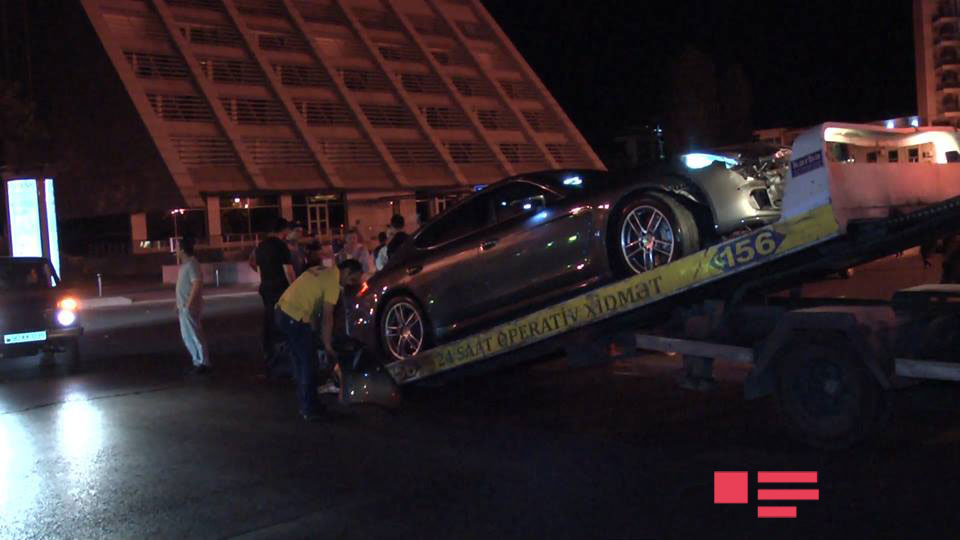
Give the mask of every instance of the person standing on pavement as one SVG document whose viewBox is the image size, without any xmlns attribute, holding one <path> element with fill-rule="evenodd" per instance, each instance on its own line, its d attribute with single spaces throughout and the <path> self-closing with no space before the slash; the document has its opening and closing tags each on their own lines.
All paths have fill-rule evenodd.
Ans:
<svg viewBox="0 0 960 540">
<path fill-rule="evenodd" d="M 370 253 L 359 239 L 359 233 L 356 228 L 351 228 L 347 233 L 344 246 L 338 254 L 336 259 L 338 263 L 345 260 L 354 259 L 361 263 L 364 276 L 372 274 L 374 270 L 374 265 Z"/>
<path fill-rule="evenodd" d="M 945 235 L 928 238 L 921 246 L 920 251 L 921 256 L 924 266 L 928 267 L 932 266 L 930 259 L 932 254 L 936 251 L 938 247 L 942 247 L 943 254 L 941 278 L 941 284 L 960 283 L 960 234 L 956 233 L 950 233 Z"/>
<path fill-rule="evenodd" d="M 274 347 L 277 341 L 275 323 L 273 314 L 275 305 L 290 284 L 296 279 L 292 263 L 292 256 L 285 242 L 289 229 L 289 223 L 283 218 L 278 218 L 272 233 L 260 243 L 251 254 L 249 262 L 252 268 L 260 273 L 261 282 L 258 290 L 264 306 L 264 314 L 262 322 L 262 344 L 266 375 L 271 376 L 275 367 Z"/>
<path fill-rule="evenodd" d="M 318 384 L 326 381 L 330 371 L 325 371 L 319 381 L 317 375 L 317 354 L 314 330 L 319 316 L 321 325 L 321 342 L 326 356 L 328 369 L 336 364 L 336 355 L 333 346 L 334 307 L 340 299 L 342 288 L 360 284 L 363 266 L 356 260 L 348 259 L 331 268 L 311 267 L 292 284 L 278 301 L 275 315 L 278 327 L 285 336 L 294 358 L 297 393 L 300 414 L 305 420 L 316 421 L 321 417 L 324 407 L 317 402 Z"/>
<path fill-rule="evenodd" d="M 396 213 L 392 218 L 386 234 L 388 239 L 387 245 L 385 249 L 380 250 L 375 261 L 376 268 L 379 270 L 385 267 L 391 255 L 393 255 L 408 238 L 408 234 L 404 231 L 405 223 L 404 217 Z"/>
<path fill-rule="evenodd" d="M 373 250 L 372 255 L 373 260 L 377 262 L 381 250 L 385 249 L 387 244 L 387 234 L 385 231 L 381 231 L 378 235 L 378 246 Z M 376 263 L 376 270 L 381 270 L 383 267 Z"/>
<path fill-rule="evenodd" d="M 393 231 L 392 237 L 387 245 L 387 256 L 390 257 L 405 243 L 409 236 L 405 231 L 405 221 L 402 215 L 398 214 L 394 214 L 391 219 L 390 227 Z"/>
<path fill-rule="evenodd" d="M 301 275 L 308 267 L 306 253 L 301 243 L 304 230 L 303 224 L 296 222 L 290 224 L 286 239 L 287 247 L 291 255 L 291 265 L 293 268 L 295 277 Z"/>
<path fill-rule="evenodd" d="M 190 237 L 184 237 L 180 242 L 180 246 L 182 261 L 180 266 L 176 288 L 176 304 L 180 327 L 183 341 L 191 356 L 193 366 L 190 373 L 200 375 L 207 374 L 210 370 L 209 352 L 201 322 L 203 302 L 202 292 L 203 286 L 203 278 L 200 266 L 195 254 L 195 240 Z"/>
</svg>

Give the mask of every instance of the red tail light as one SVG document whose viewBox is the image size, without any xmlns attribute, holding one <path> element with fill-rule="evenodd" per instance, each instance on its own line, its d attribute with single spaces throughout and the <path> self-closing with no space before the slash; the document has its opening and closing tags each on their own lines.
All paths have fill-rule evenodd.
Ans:
<svg viewBox="0 0 960 540">
<path fill-rule="evenodd" d="M 368 290 L 369 288 L 367 282 L 364 282 L 361 287 L 358 293 L 357 292 L 357 297 L 363 296 Z"/>
</svg>

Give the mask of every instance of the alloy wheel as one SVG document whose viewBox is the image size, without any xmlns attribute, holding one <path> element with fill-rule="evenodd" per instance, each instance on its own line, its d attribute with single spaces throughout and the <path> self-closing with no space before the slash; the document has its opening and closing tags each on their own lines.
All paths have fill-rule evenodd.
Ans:
<svg viewBox="0 0 960 540">
<path fill-rule="evenodd" d="M 411 357 L 419 353 L 424 344 L 424 327 L 422 319 L 417 308 L 407 301 L 401 301 L 391 306 L 384 318 L 383 329 L 384 341 L 393 357 L 399 359 Z"/>
<path fill-rule="evenodd" d="M 640 273 L 648 271 L 672 261 L 675 253 L 675 238 L 673 228 L 668 218 L 658 209 L 652 206 L 642 205 L 631 210 L 623 221 L 620 238 L 621 250 L 624 260 L 635 273 Z"/>
</svg>

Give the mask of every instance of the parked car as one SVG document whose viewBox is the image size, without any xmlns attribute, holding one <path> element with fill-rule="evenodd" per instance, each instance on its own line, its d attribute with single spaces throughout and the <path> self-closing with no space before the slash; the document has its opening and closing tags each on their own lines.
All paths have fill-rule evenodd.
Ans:
<svg viewBox="0 0 960 540">
<path fill-rule="evenodd" d="M 683 156 L 673 171 L 641 180 L 594 170 L 547 171 L 520 175 L 490 185 L 424 225 L 365 285 L 352 303 L 351 327 L 353 335 L 394 360 L 412 356 L 430 347 L 522 314 L 612 279 L 645 272 L 692 253 L 722 237 L 775 221 L 779 216 L 781 185 L 789 159 L 789 149 L 751 147 Z"/>
<path fill-rule="evenodd" d="M 59 279 L 49 261 L 41 258 L 0 257 L 0 333 L 3 339 L 0 349 L 0 358 L 6 358 L 35 355 L 41 353 L 50 360 L 58 353 L 63 354 L 66 365 L 73 369 L 80 368 L 79 337 L 84 333 L 78 317 L 79 306 L 77 300 L 61 293 Z"/>
</svg>

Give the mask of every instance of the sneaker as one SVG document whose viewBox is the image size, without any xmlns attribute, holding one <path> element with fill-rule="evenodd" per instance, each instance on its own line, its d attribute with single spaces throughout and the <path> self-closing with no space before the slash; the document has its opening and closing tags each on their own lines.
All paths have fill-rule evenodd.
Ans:
<svg viewBox="0 0 960 540">
<path fill-rule="evenodd" d="M 198 366 L 194 366 L 189 369 L 187 373 L 189 375 L 198 375 L 200 376 L 205 375 L 209 375 L 211 372 L 211 368 L 207 365 L 202 364 Z"/>
<path fill-rule="evenodd" d="M 339 386 L 336 382 L 331 380 L 331 381 L 319 387 L 317 392 L 321 395 L 326 394 L 339 394 L 340 390 Z"/>
</svg>

